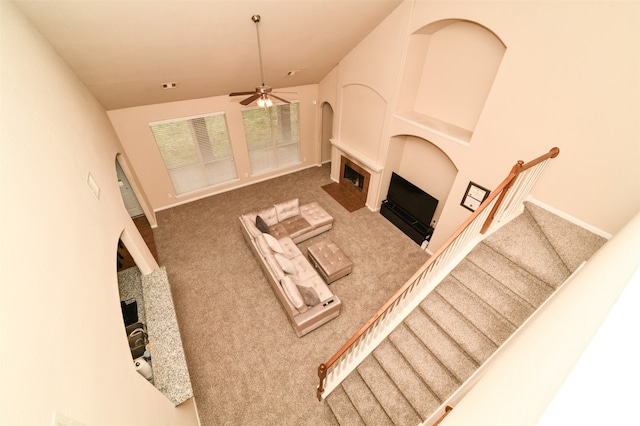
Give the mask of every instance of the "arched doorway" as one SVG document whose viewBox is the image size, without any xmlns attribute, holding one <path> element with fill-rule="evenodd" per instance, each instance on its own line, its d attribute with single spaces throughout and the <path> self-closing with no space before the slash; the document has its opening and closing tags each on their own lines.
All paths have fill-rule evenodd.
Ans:
<svg viewBox="0 0 640 426">
<path fill-rule="evenodd" d="M 333 135 L 333 127 L 334 113 L 333 109 L 329 103 L 325 102 L 322 105 L 322 124 L 321 147 L 321 157 L 320 155 L 321 163 L 323 164 L 331 161 L 331 144 L 330 140 Z"/>
</svg>

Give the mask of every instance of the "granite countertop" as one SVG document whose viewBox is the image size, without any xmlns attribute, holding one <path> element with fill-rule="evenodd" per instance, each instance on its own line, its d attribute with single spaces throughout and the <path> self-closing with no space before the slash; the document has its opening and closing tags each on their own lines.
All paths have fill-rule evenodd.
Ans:
<svg viewBox="0 0 640 426">
<path fill-rule="evenodd" d="M 138 267 L 134 267 L 118 272 L 118 283 L 121 300 L 135 299 L 138 304 L 138 312 L 139 320 L 145 325 L 150 345 L 151 363 L 153 374 L 152 384 L 158 389 L 176 406 L 193 397 L 193 393 L 174 308 L 170 287 L 165 268 L 158 269 L 148 275 L 142 275 Z"/>
<path fill-rule="evenodd" d="M 141 276 L 147 331 L 150 344 L 151 362 L 153 370 L 154 385 L 176 406 L 194 396 L 193 392 L 176 317 L 169 283 L 165 268 L 161 267 L 150 274 Z"/>
<path fill-rule="evenodd" d="M 143 295 L 140 270 L 136 267 L 132 267 L 118 272 L 118 283 L 120 298 L 120 300 L 126 301 L 133 299 L 137 302 L 138 316 L 138 320 L 144 324 L 146 324 L 146 319 L 144 305 L 144 299 Z"/>
</svg>

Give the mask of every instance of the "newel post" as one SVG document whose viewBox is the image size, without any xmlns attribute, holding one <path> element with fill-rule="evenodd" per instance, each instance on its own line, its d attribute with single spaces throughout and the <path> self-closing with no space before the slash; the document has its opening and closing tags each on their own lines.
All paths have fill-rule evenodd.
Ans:
<svg viewBox="0 0 640 426">
<path fill-rule="evenodd" d="M 518 160 L 518 161 L 512 168 L 510 176 L 511 176 L 510 180 L 504 188 L 500 194 L 490 213 L 481 230 L 480 233 L 483 234 L 487 231 L 494 219 L 498 209 L 506 195 L 507 192 L 512 185 L 515 180 L 522 170 L 524 163 L 522 160 Z"/>
<path fill-rule="evenodd" d="M 320 364 L 318 368 L 319 386 L 318 384 L 317 393 L 317 397 L 319 401 L 322 401 L 322 394 L 324 391 L 324 381 L 326 377 L 327 369 L 325 364 Z"/>
</svg>

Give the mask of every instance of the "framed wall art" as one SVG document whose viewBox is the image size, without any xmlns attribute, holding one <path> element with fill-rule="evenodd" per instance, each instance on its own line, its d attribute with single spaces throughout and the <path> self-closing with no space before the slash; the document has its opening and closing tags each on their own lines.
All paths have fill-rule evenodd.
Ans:
<svg viewBox="0 0 640 426">
<path fill-rule="evenodd" d="M 462 199 L 461 204 L 464 207 L 472 211 L 475 211 L 485 199 L 489 196 L 490 192 L 489 190 L 473 182 L 469 182 L 469 184 Z"/>
</svg>

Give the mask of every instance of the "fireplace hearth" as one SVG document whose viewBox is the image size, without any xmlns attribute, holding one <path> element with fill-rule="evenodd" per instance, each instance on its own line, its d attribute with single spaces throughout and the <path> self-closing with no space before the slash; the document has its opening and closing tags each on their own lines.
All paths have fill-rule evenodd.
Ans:
<svg viewBox="0 0 640 426">
<path fill-rule="evenodd" d="M 369 183 L 371 178 L 371 174 L 351 160 L 342 155 L 340 169 L 340 178 L 339 182 L 323 186 L 324 190 L 349 211 L 352 212 L 365 206 L 368 194 Z"/>
</svg>

